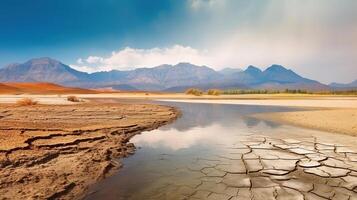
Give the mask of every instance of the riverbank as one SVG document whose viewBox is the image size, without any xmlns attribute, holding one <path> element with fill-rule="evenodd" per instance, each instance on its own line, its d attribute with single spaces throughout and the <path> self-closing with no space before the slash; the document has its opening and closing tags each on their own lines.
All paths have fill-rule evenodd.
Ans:
<svg viewBox="0 0 357 200">
<path fill-rule="evenodd" d="M 258 114 L 252 116 L 269 121 L 278 122 L 307 128 L 325 131 L 333 133 L 339 133 L 357 136 L 357 108 L 350 108 L 348 109 L 339 109 L 317 110 L 302 111 L 290 112 L 268 113 L 262 114 Z"/>
<path fill-rule="evenodd" d="M 300 107 L 315 110 L 311 111 L 284 113 L 276 113 L 260 115 L 255 116 L 270 121 L 274 121 L 293 125 L 336 133 L 342 133 L 352 135 L 356 135 L 356 129 L 357 125 L 356 118 L 357 100 L 356 96 L 325 95 L 303 94 L 255 94 L 233 95 L 221 95 L 217 96 L 207 95 L 197 96 L 180 93 L 165 93 L 153 92 L 149 93 L 137 92 L 130 92 L 126 93 L 109 93 L 87 94 L 73 94 L 83 100 L 107 99 L 154 100 L 172 102 L 200 103 L 215 104 L 229 104 L 246 105 L 269 106 Z M 42 104 L 75 104 L 68 101 L 66 97 L 72 94 L 62 95 L 24 95 L 0 95 L 0 103 L 13 103 L 22 98 L 27 97 L 32 98 Z"/>
<path fill-rule="evenodd" d="M 82 103 L 84 104 L 57 105 L 16 106 L 12 104 L 0 104 L 0 197 L 6 199 L 80 199 L 89 186 L 109 175 L 121 167 L 117 158 L 125 157 L 134 152 L 135 146 L 128 141 L 131 137 L 144 131 L 151 130 L 173 121 L 178 115 L 178 111 L 171 107 L 155 105 Z"/>
<path fill-rule="evenodd" d="M 82 99 L 119 99 L 142 100 L 150 100 L 171 101 L 178 102 L 201 103 L 226 104 L 251 105 L 274 106 L 312 107 L 319 108 L 350 108 L 354 107 L 357 108 L 357 96 L 327 95 L 301 94 L 254 94 L 232 95 L 221 95 L 217 96 L 211 95 L 204 95 L 200 96 L 188 95 L 181 93 L 153 93 L 133 92 L 131 93 L 109 93 L 87 94 L 76 94 L 54 95 L 35 95 L 31 94 L 9 95 L 0 95 L 0 103 L 14 103 L 18 100 L 24 98 L 31 98 L 37 101 L 41 104 L 73 104 L 73 102 L 68 102 L 66 96 L 76 96 Z"/>
</svg>

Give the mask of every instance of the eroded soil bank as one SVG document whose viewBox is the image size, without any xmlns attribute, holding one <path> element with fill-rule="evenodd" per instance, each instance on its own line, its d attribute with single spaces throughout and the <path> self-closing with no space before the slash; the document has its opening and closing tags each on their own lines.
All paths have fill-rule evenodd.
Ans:
<svg viewBox="0 0 357 200">
<path fill-rule="evenodd" d="M 124 157 L 134 152 L 135 146 L 128 141 L 131 137 L 143 131 L 150 130 L 173 121 L 178 116 L 178 112 L 173 108 L 165 106 L 154 105 L 120 104 L 109 104 L 90 103 L 74 105 L 42 105 L 19 107 L 12 105 L 0 105 L 0 199 L 81 199 L 88 186 L 109 175 L 121 166 L 115 158 Z"/>
</svg>

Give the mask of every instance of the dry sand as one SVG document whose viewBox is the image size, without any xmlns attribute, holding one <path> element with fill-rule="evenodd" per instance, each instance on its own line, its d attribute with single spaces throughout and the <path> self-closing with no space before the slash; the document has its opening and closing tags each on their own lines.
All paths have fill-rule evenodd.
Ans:
<svg viewBox="0 0 357 200">
<path fill-rule="evenodd" d="M 80 199 L 89 186 L 110 174 L 122 165 L 115 160 L 133 153 L 135 148 L 133 144 L 128 143 L 131 137 L 143 131 L 154 129 L 173 120 L 177 117 L 177 111 L 171 107 L 155 105 L 121 104 L 110 104 L 87 103 L 72 105 L 41 105 L 18 107 L 20 106 L 0 104 L 0 199 Z"/>
<path fill-rule="evenodd" d="M 286 112 L 276 113 L 260 114 L 254 115 L 255 117 L 266 120 L 280 122 L 289 124 L 308 128 L 321 130 L 334 133 L 339 133 L 348 134 L 353 136 L 357 136 L 357 109 L 353 108 L 348 109 L 341 109 L 319 110 L 306 111 Z"/>
<path fill-rule="evenodd" d="M 276 106 L 293 107 L 328 108 L 357 108 L 357 98 L 354 99 L 350 98 L 340 98 L 336 99 L 320 98 L 316 98 L 314 99 L 257 99 L 259 100 L 253 99 L 229 99 L 231 100 L 225 99 L 218 100 L 212 99 L 158 99 L 161 101 L 176 102 L 199 103 L 220 104 L 243 105 L 248 105 L 271 106 Z"/>
<path fill-rule="evenodd" d="M 96 91 L 87 89 L 68 87 L 63 86 L 51 83 L 39 82 L 24 83 L 16 82 L 12 83 L 6 82 L 8 83 L 0 83 L 0 94 L 53 94 L 61 94 L 76 93 L 81 94 L 86 93 L 84 94 L 93 93 L 97 93 Z"/>
<path fill-rule="evenodd" d="M 357 107 L 357 96 L 347 96 L 325 95 L 312 95 L 276 94 L 272 95 L 268 94 L 228 95 L 213 96 L 211 95 L 204 95 L 200 96 L 186 95 L 182 93 L 144 93 L 140 92 L 134 93 L 109 93 L 87 94 L 75 94 L 53 95 L 36 95 L 32 94 L 10 95 L 0 95 L 0 103 L 14 103 L 21 98 L 28 97 L 32 98 L 42 104 L 66 104 L 71 103 L 66 100 L 66 96 L 74 95 L 83 99 L 105 98 L 132 99 L 146 99 L 151 100 L 172 101 L 179 102 L 202 103 L 233 104 L 248 105 L 260 105 L 283 106 L 315 107 L 325 107 L 329 108 L 338 107 L 344 108 Z"/>
</svg>

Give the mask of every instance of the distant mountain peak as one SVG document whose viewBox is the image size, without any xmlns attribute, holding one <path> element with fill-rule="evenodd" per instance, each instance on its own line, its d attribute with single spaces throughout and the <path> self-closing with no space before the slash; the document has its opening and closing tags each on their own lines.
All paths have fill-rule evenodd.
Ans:
<svg viewBox="0 0 357 200">
<path fill-rule="evenodd" d="M 177 66 L 184 65 L 194 65 L 188 62 L 180 62 L 176 64 Z"/>
<path fill-rule="evenodd" d="M 261 73 L 262 71 L 262 70 L 254 66 L 250 65 L 249 65 L 245 71 L 243 72 L 250 73 Z"/>
<path fill-rule="evenodd" d="M 206 66 L 201 66 L 195 65 L 191 63 L 187 62 L 181 62 L 173 66 L 176 67 L 204 67 Z"/>
<path fill-rule="evenodd" d="M 37 64 L 57 64 L 61 63 L 61 62 L 55 59 L 53 59 L 49 57 L 41 57 L 39 58 L 34 58 L 27 61 L 26 63 Z"/>
<path fill-rule="evenodd" d="M 357 78 L 356 80 L 349 83 L 338 83 L 334 82 L 328 85 L 334 88 L 341 88 L 352 89 L 356 89 L 357 87 Z"/>
<path fill-rule="evenodd" d="M 287 69 L 281 65 L 274 64 L 272 65 L 265 70 L 266 71 L 288 71 L 288 69 Z"/>
<path fill-rule="evenodd" d="M 21 64 L 16 64 L 8 65 L 7 67 L 0 69 L 0 81 L 7 82 L 50 82 L 55 83 L 66 84 L 71 82 L 81 81 L 87 78 L 87 73 L 77 71 L 66 65 L 62 63 L 57 60 L 47 57 L 40 58 L 31 59 Z"/>
</svg>

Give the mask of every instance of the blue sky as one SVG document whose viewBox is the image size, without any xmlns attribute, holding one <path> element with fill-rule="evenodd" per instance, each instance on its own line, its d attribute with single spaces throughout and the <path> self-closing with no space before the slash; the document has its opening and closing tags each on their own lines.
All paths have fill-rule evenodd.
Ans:
<svg viewBox="0 0 357 200">
<path fill-rule="evenodd" d="M 305 76 L 327 83 L 333 81 L 347 82 L 357 79 L 357 1 L 352 0 L 224 0 L 83 0 L 0 0 L 0 66 L 15 62 L 23 62 L 31 58 L 49 56 L 68 64 L 77 69 L 89 72 L 116 69 L 131 69 L 136 67 L 153 66 L 166 63 L 189 62 L 200 65 L 207 65 L 216 69 L 227 67 L 243 68 L 251 64 L 263 68 L 275 63 L 284 65 Z"/>
</svg>

